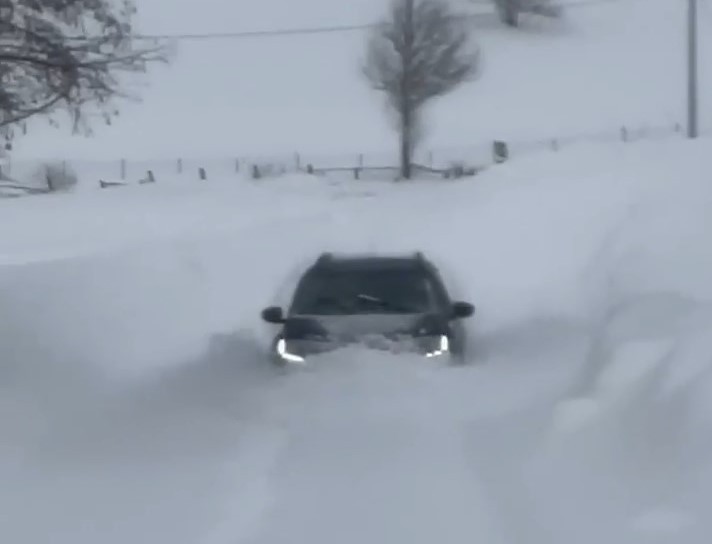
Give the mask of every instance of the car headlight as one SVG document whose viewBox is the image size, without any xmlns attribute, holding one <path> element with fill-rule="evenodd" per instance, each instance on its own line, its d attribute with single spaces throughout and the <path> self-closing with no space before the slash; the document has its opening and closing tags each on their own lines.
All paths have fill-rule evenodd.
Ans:
<svg viewBox="0 0 712 544">
<path fill-rule="evenodd" d="M 297 364 L 303 364 L 305 361 L 304 357 L 289 352 L 287 348 L 287 344 L 286 339 L 282 338 L 277 341 L 276 350 L 278 354 L 281 358 L 287 362 Z"/>
<path fill-rule="evenodd" d="M 437 349 L 435 349 L 426 353 L 426 357 L 431 358 L 438 357 L 449 353 L 450 346 L 449 345 L 449 339 L 447 335 L 441 335 L 439 339 L 438 345 Z"/>
</svg>

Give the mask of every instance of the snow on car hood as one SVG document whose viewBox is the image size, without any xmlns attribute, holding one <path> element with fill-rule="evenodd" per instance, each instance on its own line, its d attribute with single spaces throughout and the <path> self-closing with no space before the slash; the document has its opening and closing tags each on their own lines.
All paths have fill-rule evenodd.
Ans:
<svg viewBox="0 0 712 544">
<path fill-rule="evenodd" d="M 328 316 L 301 316 L 296 319 L 305 319 L 317 325 L 331 339 L 343 341 L 354 341 L 373 336 L 385 336 L 394 339 L 399 336 L 437 334 L 436 327 L 438 320 L 435 316 L 420 314 L 365 314 L 363 315 Z"/>
</svg>

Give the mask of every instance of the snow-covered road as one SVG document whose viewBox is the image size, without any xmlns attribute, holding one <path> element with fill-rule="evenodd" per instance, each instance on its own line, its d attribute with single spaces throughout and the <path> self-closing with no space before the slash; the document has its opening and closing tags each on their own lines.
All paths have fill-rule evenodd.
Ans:
<svg viewBox="0 0 712 544">
<path fill-rule="evenodd" d="M 518 386 L 504 392 L 506 382 L 523 384 L 528 379 L 490 367 L 449 369 L 406 358 L 376 357 L 367 353 L 347 353 L 333 361 L 320 361 L 315 368 L 281 374 L 257 359 L 245 337 L 222 338 L 206 356 L 147 383 L 116 386 L 101 381 L 91 382 L 78 373 L 59 376 L 43 389 L 38 375 L 16 392 L 35 394 L 35 413 L 28 413 L 28 399 L 18 406 L 5 396 L 2 478 L 4 493 L 0 494 L 3 532 L 20 536 L 23 543 L 76 541 L 117 543 L 136 538 L 185 544 L 235 542 L 276 543 L 298 538 L 319 542 L 377 540 L 424 542 L 439 538 L 458 543 L 479 535 L 491 541 L 498 532 L 478 470 L 478 441 L 488 440 L 488 433 L 477 433 L 477 422 L 495 411 L 519 410 L 561 396 L 561 387 L 546 392 Z M 563 362 L 582 353 L 539 353 L 542 359 L 523 373 L 533 379 L 547 368 L 541 362 L 554 355 Z M 14 419 L 14 435 L 5 425 Z"/>
<path fill-rule="evenodd" d="M 496 543 L 500 530 L 487 490 L 480 480 L 479 452 L 497 429 L 485 426 L 493 413 L 519 411 L 552 402 L 563 394 L 566 379 L 547 390 L 519 387 L 504 392 L 506 382 L 525 382 L 527 378 L 491 368 L 447 369 L 417 359 L 382 357 L 356 351 L 310 369 L 283 374 L 256 367 L 263 362 L 243 359 L 250 348 L 242 338 L 226 339 L 208 356 L 154 382 L 119 388 L 106 388 L 89 403 L 83 398 L 65 419 L 48 421 L 32 444 L 26 439 L 13 464 L 3 463 L 3 483 L 14 492 L 2 495 L 3 529 L 32 544 L 54 539 L 119 543 L 138 536 L 172 543 L 281 543 L 299 540 L 357 542 L 387 539 L 392 542 L 469 541 L 475 536 Z M 539 353 L 565 362 L 582 356 L 570 350 L 565 353 Z M 533 379 L 548 368 L 535 360 L 524 374 Z"/>
</svg>

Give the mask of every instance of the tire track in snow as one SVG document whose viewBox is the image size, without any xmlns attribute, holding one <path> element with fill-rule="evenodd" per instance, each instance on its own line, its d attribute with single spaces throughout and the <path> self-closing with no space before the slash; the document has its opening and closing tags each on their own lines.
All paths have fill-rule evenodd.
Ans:
<svg viewBox="0 0 712 544">
<path fill-rule="evenodd" d="M 493 395 L 499 397 L 499 409 L 506 411 L 529 404 L 538 394 L 521 389 L 511 396 L 496 393 L 512 374 L 490 367 L 442 368 L 405 357 L 386 357 L 371 353 L 346 351 L 338 356 L 319 362 L 307 372 L 295 372 L 269 393 L 273 410 L 269 416 L 290 434 L 270 474 L 271 507 L 263 513 L 258 530 L 238 542 L 246 544 L 281 544 L 293 541 L 358 543 L 367 542 L 403 542 L 414 543 L 486 541 L 491 544 L 505 543 L 499 512 L 494 511 L 504 505 L 493 500 L 492 491 L 483 481 L 477 450 L 483 446 L 472 440 L 488 436 L 475 432 L 478 420 L 493 421 Z M 564 379 L 555 390 L 534 385 L 541 397 L 562 393 Z"/>
<path fill-rule="evenodd" d="M 277 497 L 271 510 L 262 522 L 263 530 L 254 537 L 239 541 L 252 544 L 285 544 L 292 541 L 357 543 L 368 542 L 394 542 L 429 543 L 440 541 L 453 543 L 479 541 L 498 542 L 489 522 L 480 484 L 467 459 L 462 429 L 450 423 L 365 422 L 360 424 L 334 422 L 327 425 L 317 425 L 293 434 L 278 463 L 273 491 Z"/>
</svg>

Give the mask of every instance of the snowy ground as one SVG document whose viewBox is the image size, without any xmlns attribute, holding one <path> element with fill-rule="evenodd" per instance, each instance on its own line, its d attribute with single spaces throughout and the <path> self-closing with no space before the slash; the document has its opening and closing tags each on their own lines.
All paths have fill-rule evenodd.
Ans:
<svg viewBox="0 0 712 544">
<path fill-rule="evenodd" d="M 701 544 L 709 541 L 710 461 L 710 341 L 706 334 L 712 321 L 710 226 L 709 141 L 580 148 L 561 154 L 534 156 L 462 182 L 354 185 L 304 177 L 263 182 L 184 182 L 0 201 L 0 409 L 0 540 L 25 544 L 149 542 L 179 544 L 337 542 L 635 543 Z M 295 270 L 322 249 L 426 251 L 441 265 L 457 296 L 475 302 L 480 312 L 471 323 L 478 365 L 448 370 L 423 361 L 353 351 L 286 374 L 274 372 L 260 358 L 269 331 L 256 319 L 261 308 L 288 295 Z"/>
</svg>

